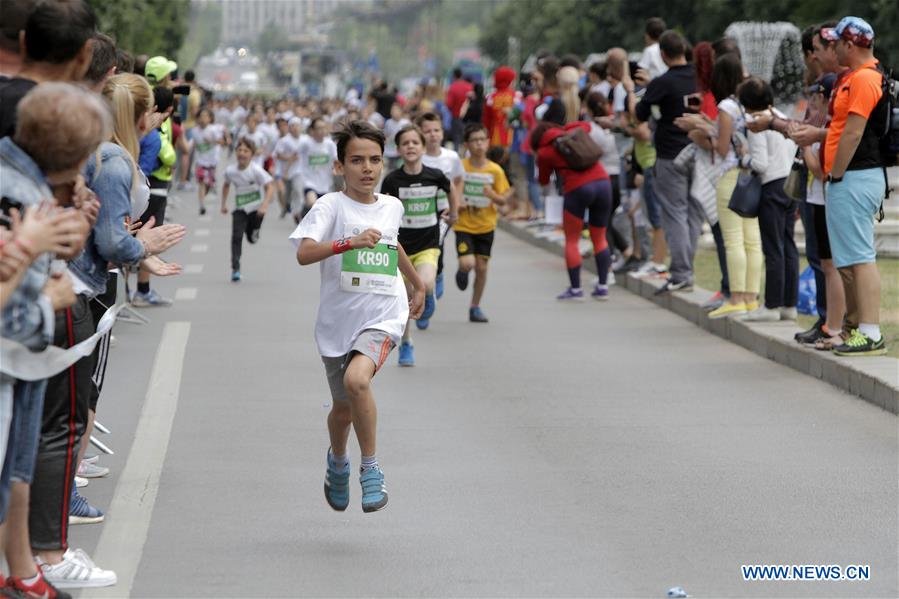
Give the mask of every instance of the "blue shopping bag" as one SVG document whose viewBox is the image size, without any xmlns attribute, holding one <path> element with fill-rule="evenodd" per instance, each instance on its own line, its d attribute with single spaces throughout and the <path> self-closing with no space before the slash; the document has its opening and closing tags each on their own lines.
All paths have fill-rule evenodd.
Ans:
<svg viewBox="0 0 899 599">
<path fill-rule="evenodd" d="M 814 272 L 810 265 L 800 274 L 799 281 L 799 290 L 797 307 L 797 311 L 802 314 L 811 315 L 817 314 L 816 290 L 816 284 Z"/>
</svg>

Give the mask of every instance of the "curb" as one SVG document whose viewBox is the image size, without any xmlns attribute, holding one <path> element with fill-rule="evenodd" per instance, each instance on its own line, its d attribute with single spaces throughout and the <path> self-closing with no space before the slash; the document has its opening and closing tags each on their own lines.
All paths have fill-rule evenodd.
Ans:
<svg viewBox="0 0 899 599">
<path fill-rule="evenodd" d="M 710 320 L 700 305 L 714 293 L 697 287 L 691 292 L 666 294 L 658 297 L 653 294 L 664 282 L 660 280 L 645 280 L 629 275 L 618 279 L 617 285 L 663 308 L 675 313 L 711 333 L 735 343 L 761 356 L 828 383 L 899 416 L 899 360 L 887 356 L 852 359 L 838 357 L 828 352 L 821 352 L 798 345 L 793 338 L 796 328 L 794 323 L 746 323 L 731 319 Z M 564 248 L 560 241 L 536 236 L 524 223 L 500 220 L 497 227 L 521 240 L 564 258 Z M 595 264 L 591 261 L 584 261 L 583 268 L 596 274 Z"/>
</svg>

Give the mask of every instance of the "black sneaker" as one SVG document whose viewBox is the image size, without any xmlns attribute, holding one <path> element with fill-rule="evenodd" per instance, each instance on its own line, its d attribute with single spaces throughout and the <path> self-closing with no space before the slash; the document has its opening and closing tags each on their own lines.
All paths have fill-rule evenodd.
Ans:
<svg viewBox="0 0 899 599">
<path fill-rule="evenodd" d="M 612 271 L 616 274 L 623 274 L 636 271 L 645 263 L 634 256 L 630 256 L 621 266 Z"/>
<path fill-rule="evenodd" d="M 205 207 L 201 207 L 199 210 L 200 217 L 206 215 L 206 211 L 207 212 Z"/>
<path fill-rule="evenodd" d="M 456 273 L 455 278 L 457 286 L 461 291 L 465 291 L 467 289 L 469 278 L 469 273 L 458 270 Z"/>
<path fill-rule="evenodd" d="M 794 335 L 794 339 L 799 343 L 805 345 L 812 344 L 816 341 L 821 338 L 821 334 L 823 333 L 822 328 L 824 324 L 823 320 L 819 319 L 811 328 L 805 331 L 798 332 Z"/>
<path fill-rule="evenodd" d="M 668 279 L 665 284 L 654 293 L 655 296 L 659 296 L 669 292 L 681 291 L 685 292 L 689 292 L 693 290 L 693 284 L 687 281 L 676 282 L 672 279 Z"/>
<path fill-rule="evenodd" d="M 836 355 L 845 357 L 860 356 L 870 356 L 885 355 L 887 352 L 882 334 L 880 340 L 874 341 L 856 329 L 849 338 L 841 345 L 834 348 L 832 352 Z"/>
</svg>

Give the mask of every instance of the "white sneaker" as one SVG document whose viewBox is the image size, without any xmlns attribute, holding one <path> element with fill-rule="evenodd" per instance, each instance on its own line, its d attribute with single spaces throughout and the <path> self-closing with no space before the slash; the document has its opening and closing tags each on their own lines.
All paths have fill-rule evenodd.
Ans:
<svg viewBox="0 0 899 599">
<path fill-rule="evenodd" d="M 82 460 L 79 464 L 76 475 L 85 478 L 99 478 L 107 476 L 110 472 L 109 468 L 94 463 L 90 463 Z"/>
<path fill-rule="evenodd" d="M 80 476 L 75 475 L 75 480 L 76 488 L 82 488 L 87 487 L 89 483 L 88 479 Z"/>
<path fill-rule="evenodd" d="M 96 567 L 87 555 L 82 550 L 67 550 L 60 563 L 54 565 L 48 564 L 37 558 L 36 560 L 43 576 L 48 582 L 59 588 L 69 588 L 102 587 L 116 585 L 117 579 L 115 572 Z"/>
<path fill-rule="evenodd" d="M 762 305 L 739 318 L 741 321 L 750 322 L 776 322 L 781 320 L 780 309 L 769 309 Z"/>
<path fill-rule="evenodd" d="M 796 307 L 780 307 L 780 320 L 787 321 L 794 321 L 797 319 L 798 315 Z"/>
</svg>

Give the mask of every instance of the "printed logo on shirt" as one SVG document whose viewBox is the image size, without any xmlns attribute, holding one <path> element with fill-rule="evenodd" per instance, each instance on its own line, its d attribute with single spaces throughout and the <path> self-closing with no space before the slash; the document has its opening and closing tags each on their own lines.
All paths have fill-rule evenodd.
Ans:
<svg viewBox="0 0 899 599">
<path fill-rule="evenodd" d="M 330 156 L 326 154 L 314 154 L 308 156 L 308 166 L 321 166 L 329 164 L 331 160 Z"/>
</svg>

